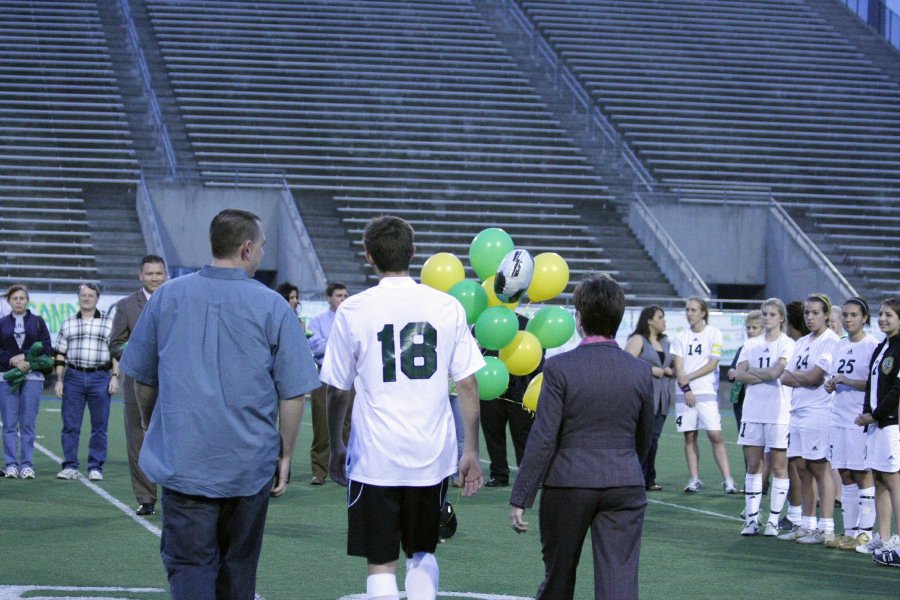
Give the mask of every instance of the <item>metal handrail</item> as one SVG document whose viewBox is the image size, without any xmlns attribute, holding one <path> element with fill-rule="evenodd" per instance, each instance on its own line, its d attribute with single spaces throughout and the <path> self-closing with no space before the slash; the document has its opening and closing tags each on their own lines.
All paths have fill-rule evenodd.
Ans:
<svg viewBox="0 0 900 600">
<path fill-rule="evenodd" d="M 651 193 L 656 187 L 655 179 L 638 158 L 624 138 L 593 101 L 590 93 L 569 68 L 546 38 L 534 25 L 515 0 L 503 0 L 506 9 L 512 14 L 513 18 L 554 73 L 554 79 L 557 83 L 561 81 L 572 95 L 573 102 L 581 105 L 587 116 L 586 125 L 589 130 L 592 123 L 596 124 L 605 137 L 616 148 L 623 163 L 631 169 L 636 183 Z"/>
<path fill-rule="evenodd" d="M 301 254 L 306 267 L 314 276 L 317 281 L 316 290 L 324 290 L 327 280 L 326 276 L 316 249 L 298 209 L 291 189 L 286 178 L 282 177 L 281 197 L 284 207 L 301 247 L 305 252 Z"/>
<path fill-rule="evenodd" d="M 169 265 L 158 224 L 159 218 L 156 212 L 152 197 L 143 174 L 141 173 L 136 196 L 136 209 L 138 214 L 141 227 L 145 240 L 150 241 L 150 253 L 162 257 L 166 265 Z"/>
<path fill-rule="evenodd" d="M 693 294 L 706 298 L 711 298 L 711 291 L 703 279 L 683 253 L 675 242 L 645 203 L 640 193 L 636 191 L 633 194 L 633 206 L 637 211 L 639 215 L 662 246 L 686 281 L 693 289 Z"/>
<path fill-rule="evenodd" d="M 135 53 L 144 84 L 145 92 L 148 96 L 153 118 L 159 132 L 170 175 L 175 176 L 177 172 L 177 162 L 175 154 L 153 85 L 149 69 L 142 49 L 134 20 L 130 8 L 128 0 L 120 0 L 120 5 L 124 14 L 126 27 L 128 31 L 128 37 Z"/>
</svg>

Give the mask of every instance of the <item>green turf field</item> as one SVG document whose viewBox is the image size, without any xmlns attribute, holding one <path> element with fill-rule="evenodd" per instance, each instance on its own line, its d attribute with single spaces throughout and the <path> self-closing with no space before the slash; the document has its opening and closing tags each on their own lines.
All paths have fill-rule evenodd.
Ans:
<svg viewBox="0 0 900 600">
<path fill-rule="evenodd" d="M 708 488 L 699 496 L 680 493 L 686 477 L 681 440 L 670 419 L 662 440 L 658 465 L 663 492 L 652 493 L 645 523 L 641 561 L 641 598 L 670 600 L 708 598 L 748 599 L 835 598 L 897 598 L 900 594 L 900 569 L 880 568 L 863 555 L 739 535 L 743 497 L 721 495 L 719 476 L 706 441 L 701 442 L 701 476 Z M 95 486 L 85 481 L 56 481 L 57 464 L 41 450 L 35 450 L 36 481 L 0 480 L 0 600 L 23 597 L 56 598 L 80 597 L 149 599 L 166 597 L 166 580 L 158 554 L 160 514 L 145 520 L 130 516 L 115 504 L 134 509 L 125 457 L 121 402 L 115 402 L 111 413 L 109 461 L 104 469 L 106 480 Z M 267 600 L 293 599 L 336 600 L 365 592 L 363 561 L 345 556 L 345 493 L 333 483 L 320 487 L 309 486 L 308 448 L 312 432 L 307 420 L 302 429 L 288 493 L 271 503 L 258 579 L 258 594 Z M 457 535 L 438 549 L 443 597 L 503 600 L 532 598 L 542 574 L 536 511 L 526 513 L 533 531 L 517 536 L 507 525 L 508 488 L 482 489 L 474 498 L 458 499 L 450 492 L 461 523 Z M 38 444 L 56 457 L 61 455 L 59 401 L 44 397 L 38 422 Z M 577 598 L 592 598 L 592 566 L 589 552 L 585 553 L 580 568 Z M 743 478 L 739 448 L 729 443 L 731 463 L 739 485 Z M 723 416 L 728 440 L 735 437 L 731 414 Z M 82 434 L 82 464 L 86 459 L 87 421 Z M 102 591 L 83 589 L 104 587 L 122 589 Z"/>
</svg>

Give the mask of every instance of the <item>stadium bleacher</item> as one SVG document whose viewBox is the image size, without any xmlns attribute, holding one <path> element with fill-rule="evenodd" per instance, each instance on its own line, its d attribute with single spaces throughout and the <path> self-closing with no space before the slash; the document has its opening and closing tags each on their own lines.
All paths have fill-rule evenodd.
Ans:
<svg viewBox="0 0 900 600">
<path fill-rule="evenodd" d="M 282 172 L 298 193 L 315 189 L 333 196 L 336 209 L 353 243 L 368 216 L 390 212 L 409 218 L 418 231 L 423 261 L 432 251 L 448 250 L 465 256 L 464 247 L 482 227 L 505 226 L 518 244 L 527 248 L 554 248 L 570 259 L 574 278 L 587 269 L 607 266 L 616 258 L 581 224 L 581 208 L 609 213 L 609 224 L 619 223 L 617 236 L 632 236 L 610 203 L 607 189 L 509 59 L 469 2 L 419 2 L 384 0 L 363 3 L 280 1 L 262 5 L 231 1 L 176 3 L 147 0 L 147 11 L 202 174 L 209 178 L 244 169 L 267 169 Z M 632 295 L 671 296 L 674 292 L 639 248 L 633 262 L 644 260 L 652 276 L 620 273 Z"/>
<path fill-rule="evenodd" d="M 673 189 L 754 184 L 766 187 L 805 224 L 813 238 L 861 291 L 880 296 L 900 291 L 892 270 L 865 246 L 852 242 L 890 224 L 879 219 L 883 212 L 900 210 L 900 87 L 805 1 L 676 0 L 660 3 L 625 0 L 574 1 L 516 0 L 657 179 Z M 811 204 L 825 205 L 841 214 L 852 213 L 860 218 L 829 220 L 806 208 Z"/>
</svg>

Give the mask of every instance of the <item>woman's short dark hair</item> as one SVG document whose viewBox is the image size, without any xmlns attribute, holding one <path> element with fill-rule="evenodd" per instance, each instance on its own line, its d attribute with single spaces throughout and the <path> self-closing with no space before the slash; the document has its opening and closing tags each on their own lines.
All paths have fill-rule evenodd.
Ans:
<svg viewBox="0 0 900 600">
<path fill-rule="evenodd" d="M 371 219 L 364 230 L 363 241 L 365 249 L 371 257 L 377 269 L 381 272 L 401 272 L 408 271 L 410 262 L 414 252 L 414 246 L 413 242 L 414 230 L 405 220 L 394 216 L 382 216 Z"/>
<path fill-rule="evenodd" d="M 20 291 L 24 292 L 27 300 L 30 296 L 27 287 L 23 284 L 14 284 L 10 286 L 5 295 L 6 300 L 9 302 L 12 296 L 16 293 Z"/>
<path fill-rule="evenodd" d="M 259 240 L 262 233 L 261 221 L 253 212 L 237 209 L 226 209 L 217 214 L 211 222 L 209 233 L 212 254 L 214 258 L 223 259 L 234 257 L 245 240 Z"/>
<path fill-rule="evenodd" d="M 650 337 L 649 321 L 655 318 L 656 312 L 661 312 L 665 315 L 664 309 L 657 305 L 651 305 L 644 308 L 641 312 L 634 330 L 631 335 L 639 335 L 648 338 Z M 664 338 L 665 334 L 661 332 L 659 336 L 660 339 Z"/>
<path fill-rule="evenodd" d="M 609 337 L 614 337 L 623 318 L 625 307 L 625 295 L 618 283 L 609 275 L 605 273 L 590 275 L 577 285 L 574 292 L 573 302 L 580 316 L 582 329 L 586 335 L 601 335 Z"/>
<path fill-rule="evenodd" d="M 298 287 L 289 282 L 283 282 L 276 287 L 275 290 L 277 292 L 287 301 L 292 291 L 298 293 L 298 300 L 299 298 L 299 291 Z"/>
</svg>

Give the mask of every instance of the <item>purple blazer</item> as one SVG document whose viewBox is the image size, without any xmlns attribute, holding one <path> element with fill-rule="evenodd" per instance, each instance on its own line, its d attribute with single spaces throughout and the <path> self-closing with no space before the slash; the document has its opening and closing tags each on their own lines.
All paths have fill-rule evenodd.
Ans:
<svg viewBox="0 0 900 600">
<path fill-rule="evenodd" d="M 510 504 L 524 508 L 531 507 L 540 486 L 580 488 L 607 488 L 645 485 L 641 464 L 650 448 L 655 416 L 651 365 L 621 350 L 613 341 L 583 345 L 548 359 L 543 367 L 544 378 L 538 404 L 536 418 L 528 439 L 524 456 L 511 496 Z"/>
</svg>

